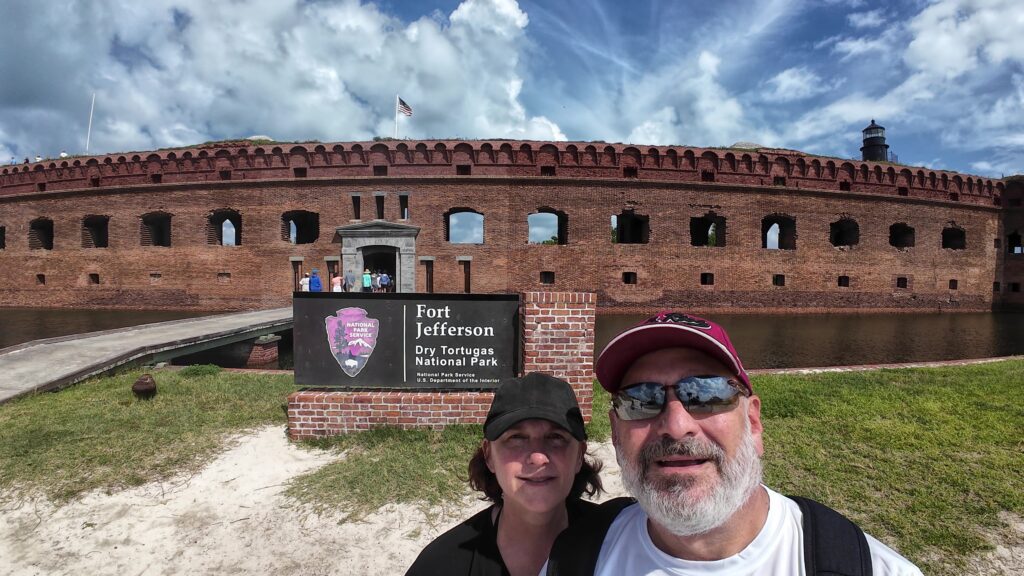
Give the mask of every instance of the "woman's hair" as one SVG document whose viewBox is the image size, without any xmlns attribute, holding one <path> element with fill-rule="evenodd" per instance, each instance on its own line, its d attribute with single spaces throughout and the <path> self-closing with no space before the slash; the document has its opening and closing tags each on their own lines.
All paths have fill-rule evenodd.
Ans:
<svg viewBox="0 0 1024 576">
<path fill-rule="evenodd" d="M 472 489 L 483 493 L 481 499 L 496 502 L 502 502 L 502 490 L 494 473 L 488 469 L 484 453 L 482 442 L 468 463 L 469 476 L 468 481 Z M 585 453 L 580 471 L 576 473 L 573 484 L 566 499 L 578 499 L 584 494 L 592 496 L 604 491 L 599 475 L 603 465 L 601 461 Z"/>
</svg>

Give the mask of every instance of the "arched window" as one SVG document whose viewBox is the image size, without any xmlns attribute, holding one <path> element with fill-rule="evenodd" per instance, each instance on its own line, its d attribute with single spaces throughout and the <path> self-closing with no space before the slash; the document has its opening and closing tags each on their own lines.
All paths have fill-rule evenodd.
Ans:
<svg viewBox="0 0 1024 576">
<path fill-rule="evenodd" d="M 450 243 L 461 244 L 484 244 L 484 215 L 470 208 L 454 208 L 444 214 L 445 240 Z"/>
<path fill-rule="evenodd" d="M 35 250 L 39 249 L 46 250 L 52 250 L 54 243 L 54 228 L 53 221 L 45 217 L 41 217 L 34 220 L 30 223 L 29 236 L 29 248 Z"/>
<path fill-rule="evenodd" d="M 528 216 L 528 242 L 532 244 L 561 245 L 567 244 L 567 229 L 568 219 L 566 213 L 548 208 L 540 208 L 538 212 Z"/>
<path fill-rule="evenodd" d="M 306 244 L 313 243 L 319 238 L 319 214 L 317 213 L 300 210 L 296 210 L 283 213 L 281 223 L 281 239 L 296 244 Z"/>
<path fill-rule="evenodd" d="M 964 250 L 966 247 L 966 233 L 963 229 L 956 226 L 949 226 L 942 231 L 942 249 Z"/>
<path fill-rule="evenodd" d="M 231 209 L 221 209 L 211 212 L 208 217 L 207 236 L 207 243 L 212 245 L 233 246 L 237 246 L 242 244 L 242 222 L 240 214 L 236 211 Z"/>
<path fill-rule="evenodd" d="M 904 223 L 897 223 L 890 226 L 889 241 L 890 245 L 899 249 L 905 249 L 915 246 L 915 229 Z"/>
<path fill-rule="evenodd" d="M 796 250 L 796 224 L 795 219 L 787 215 L 780 215 L 776 214 L 764 218 L 762 221 L 762 248 L 769 249 L 792 250 Z"/>
<path fill-rule="evenodd" d="M 82 248 L 108 248 L 108 238 L 109 216 L 86 216 L 82 222 Z"/>
<path fill-rule="evenodd" d="M 712 211 L 700 217 L 692 217 L 690 221 L 691 246 L 725 247 L 726 243 L 726 218 L 718 215 Z"/>
<path fill-rule="evenodd" d="M 154 212 L 146 214 L 141 217 L 140 230 L 140 245 L 145 246 L 171 247 L 171 215 L 163 212 Z"/>
<path fill-rule="evenodd" d="M 838 247 L 849 247 L 859 244 L 859 226 L 857 222 L 850 218 L 842 218 L 830 224 L 830 241 L 833 246 Z"/>
</svg>

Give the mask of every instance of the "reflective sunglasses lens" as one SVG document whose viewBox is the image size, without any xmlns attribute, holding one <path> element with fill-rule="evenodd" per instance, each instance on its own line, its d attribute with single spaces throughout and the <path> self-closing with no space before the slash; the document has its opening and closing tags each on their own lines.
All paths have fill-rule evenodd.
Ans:
<svg viewBox="0 0 1024 576">
<path fill-rule="evenodd" d="M 729 410 L 738 402 L 740 391 L 737 387 L 733 386 L 727 378 L 720 376 L 696 376 L 686 378 L 677 383 L 675 387 L 676 395 L 691 414 L 709 414 L 723 412 Z"/>
<path fill-rule="evenodd" d="M 666 394 L 665 390 L 660 384 L 652 383 L 642 383 L 620 391 L 612 398 L 613 408 L 618 416 L 624 420 L 640 420 L 654 418 L 660 414 L 665 403 Z"/>
</svg>

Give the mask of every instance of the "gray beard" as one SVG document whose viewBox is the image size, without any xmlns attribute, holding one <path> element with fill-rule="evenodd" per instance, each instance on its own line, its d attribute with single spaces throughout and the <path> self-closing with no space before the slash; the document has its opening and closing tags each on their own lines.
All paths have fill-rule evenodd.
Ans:
<svg viewBox="0 0 1024 576">
<path fill-rule="evenodd" d="M 705 533 L 721 525 L 740 509 L 762 482 L 762 467 L 750 429 L 749 419 L 745 419 L 745 429 L 735 457 L 728 459 L 720 446 L 709 440 L 689 438 L 679 441 L 663 438 L 661 442 L 645 446 L 638 455 L 636 464 L 624 458 L 620 449 L 616 444 L 616 456 L 622 472 L 623 484 L 636 499 L 650 519 L 676 536 L 690 536 Z M 709 482 L 692 478 L 648 478 L 648 470 L 657 465 L 655 460 L 669 455 L 686 455 L 709 460 L 718 469 L 718 481 L 712 486 Z"/>
</svg>

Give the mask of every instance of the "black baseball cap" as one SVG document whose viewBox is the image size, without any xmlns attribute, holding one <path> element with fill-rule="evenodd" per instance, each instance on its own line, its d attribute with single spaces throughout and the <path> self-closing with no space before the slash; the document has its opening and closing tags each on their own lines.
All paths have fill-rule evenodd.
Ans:
<svg viewBox="0 0 1024 576">
<path fill-rule="evenodd" d="M 558 378 L 538 372 L 531 372 L 520 378 L 513 378 L 502 381 L 496 391 L 484 425 L 484 435 L 487 440 L 494 441 L 512 426 L 524 420 L 537 418 L 547 420 L 562 427 L 578 440 L 583 441 L 587 439 L 583 418 L 574 392 L 568 383 Z"/>
</svg>

